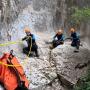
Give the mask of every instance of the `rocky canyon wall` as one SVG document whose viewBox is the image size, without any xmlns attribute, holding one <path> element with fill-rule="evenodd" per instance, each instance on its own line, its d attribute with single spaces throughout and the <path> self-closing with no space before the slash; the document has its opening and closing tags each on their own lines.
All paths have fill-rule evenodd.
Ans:
<svg viewBox="0 0 90 90">
<path fill-rule="evenodd" d="M 70 18 L 71 13 L 70 8 L 74 6 L 81 7 L 79 8 L 86 7 L 90 7 L 90 1 L 88 0 L 1 0 L 0 3 L 0 30 L 2 30 L 0 33 L 1 37 L 6 33 L 6 37 L 2 37 L 5 38 L 9 36 L 9 35 L 8 31 L 11 29 L 6 29 L 12 25 L 14 21 L 18 18 L 18 16 L 22 11 L 23 13 L 23 9 L 27 7 L 29 5 L 30 7 L 29 8 L 31 9 L 29 13 L 31 14 L 30 18 L 30 22 L 27 23 L 31 24 L 32 28 L 36 31 L 40 31 L 40 32 L 44 31 L 48 31 L 52 32 L 60 28 L 66 29 L 65 30 L 66 34 L 68 31 L 68 27 L 69 27 L 67 22 L 68 18 Z M 89 27 L 90 29 L 89 22 L 85 23 L 80 26 L 80 34 L 84 35 L 83 36 L 83 40 L 89 44 L 87 45 L 90 45 L 90 41 L 89 40 L 90 36 L 90 32 Z M 2 29 L 2 28 L 6 28 L 3 30 Z M 84 33 L 85 32 L 87 33 Z"/>
</svg>

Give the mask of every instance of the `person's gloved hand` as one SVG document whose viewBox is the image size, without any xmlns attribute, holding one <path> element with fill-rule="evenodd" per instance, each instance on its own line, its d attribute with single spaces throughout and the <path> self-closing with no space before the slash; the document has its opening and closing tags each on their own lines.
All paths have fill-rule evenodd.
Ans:
<svg viewBox="0 0 90 90">
<path fill-rule="evenodd" d="M 26 40 L 26 36 L 25 38 L 22 38 L 22 41 Z"/>
<path fill-rule="evenodd" d="M 23 37 L 22 40 L 23 41 L 24 41 Z"/>
</svg>

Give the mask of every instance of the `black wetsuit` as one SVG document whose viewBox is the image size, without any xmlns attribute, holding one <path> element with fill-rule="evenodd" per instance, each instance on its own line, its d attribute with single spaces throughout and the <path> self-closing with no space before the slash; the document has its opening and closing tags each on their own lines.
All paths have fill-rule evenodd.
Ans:
<svg viewBox="0 0 90 90">
<path fill-rule="evenodd" d="M 75 48 L 79 49 L 80 44 L 80 40 L 79 37 L 76 32 L 72 33 L 71 34 L 72 41 L 71 46 L 77 47 Z"/>
<path fill-rule="evenodd" d="M 38 47 L 35 40 L 34 35 L 30 33 L 30 34 L 23 38 L 22 40 L 26 40 L 28 45 L 28 47 L 23 48 L 23 52 L 27 54 L 29 53 L 31 47 L 31 51 L 34 51 L 37 57 L 39 56 L 38 53 L 38 49 L 37 51 Z"/>
<path fill-rule="evenodd" d="M 57 34 L 54 36 L 53 45 L 54 48 L 58 46 L 59 45 L 63 44 L 64 42 L 64 35 L 63 34 L 59 35 Z M 57 40 L 54 39 L 57 38 Z"/>
</svg>

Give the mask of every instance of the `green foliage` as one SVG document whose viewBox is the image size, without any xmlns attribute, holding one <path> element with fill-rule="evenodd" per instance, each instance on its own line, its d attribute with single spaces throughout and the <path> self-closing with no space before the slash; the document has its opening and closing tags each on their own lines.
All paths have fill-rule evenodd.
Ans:
<svg viewBox="0 0 90 90">
<path fill-rule="evenodd" d="M 73 8 L 74 12 L 71 16 L 70 21 L 71 23 L 76 25 L 80 25 L 81 22 L 88 22 L 86 21 L 90 20 L 90 8 L 84 8 L 80 9 L 75 7 Z"/>
<path fill-rule="evenodd" d="M 73 19 L 80 21 L 84 21 L 90 19 L 90 8 L 83 8 L 81 9 L 75 8 L 75 12 L 72 16 Z"/>
<path fill-rule="evenodd" d="M 78 82 L 74 88 L 74 90 L 90 90 L 90 70 L 86 76 L 81 78 L 79 82 Z"/>
</svg>

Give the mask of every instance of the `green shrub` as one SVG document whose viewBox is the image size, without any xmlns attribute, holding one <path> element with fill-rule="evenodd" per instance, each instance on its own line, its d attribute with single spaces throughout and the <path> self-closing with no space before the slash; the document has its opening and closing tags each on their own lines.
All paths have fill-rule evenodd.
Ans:
<svg viewBox="0 0 90 90">
<path fill-rule="evenodd" d="M 81 21 L 86 21 L 90 19 L 90 8 L 83 8 L 81 9 L 75 8 L 75 12 L 76 13 L 72 14 L 72 18 L 75 20 L 80 22 Z"/>
<path fill-rule="evenodd" d="M 90 20 L 90 8 L 83 8 L 81 9 L 74 7 L 72 8 L 74 12 L 72 14 L 70 20 L 69 20 L 71 25 L 75 26 L 76 25 L 80 25 L 81 22 L 86 22 Z"/>
<path fill-rule="evenodd" d="M 74 90 L 90 90 L 90 70 L 86 76 L 81 78 L 79 82 L 75 85 Z"/>
</svg>

